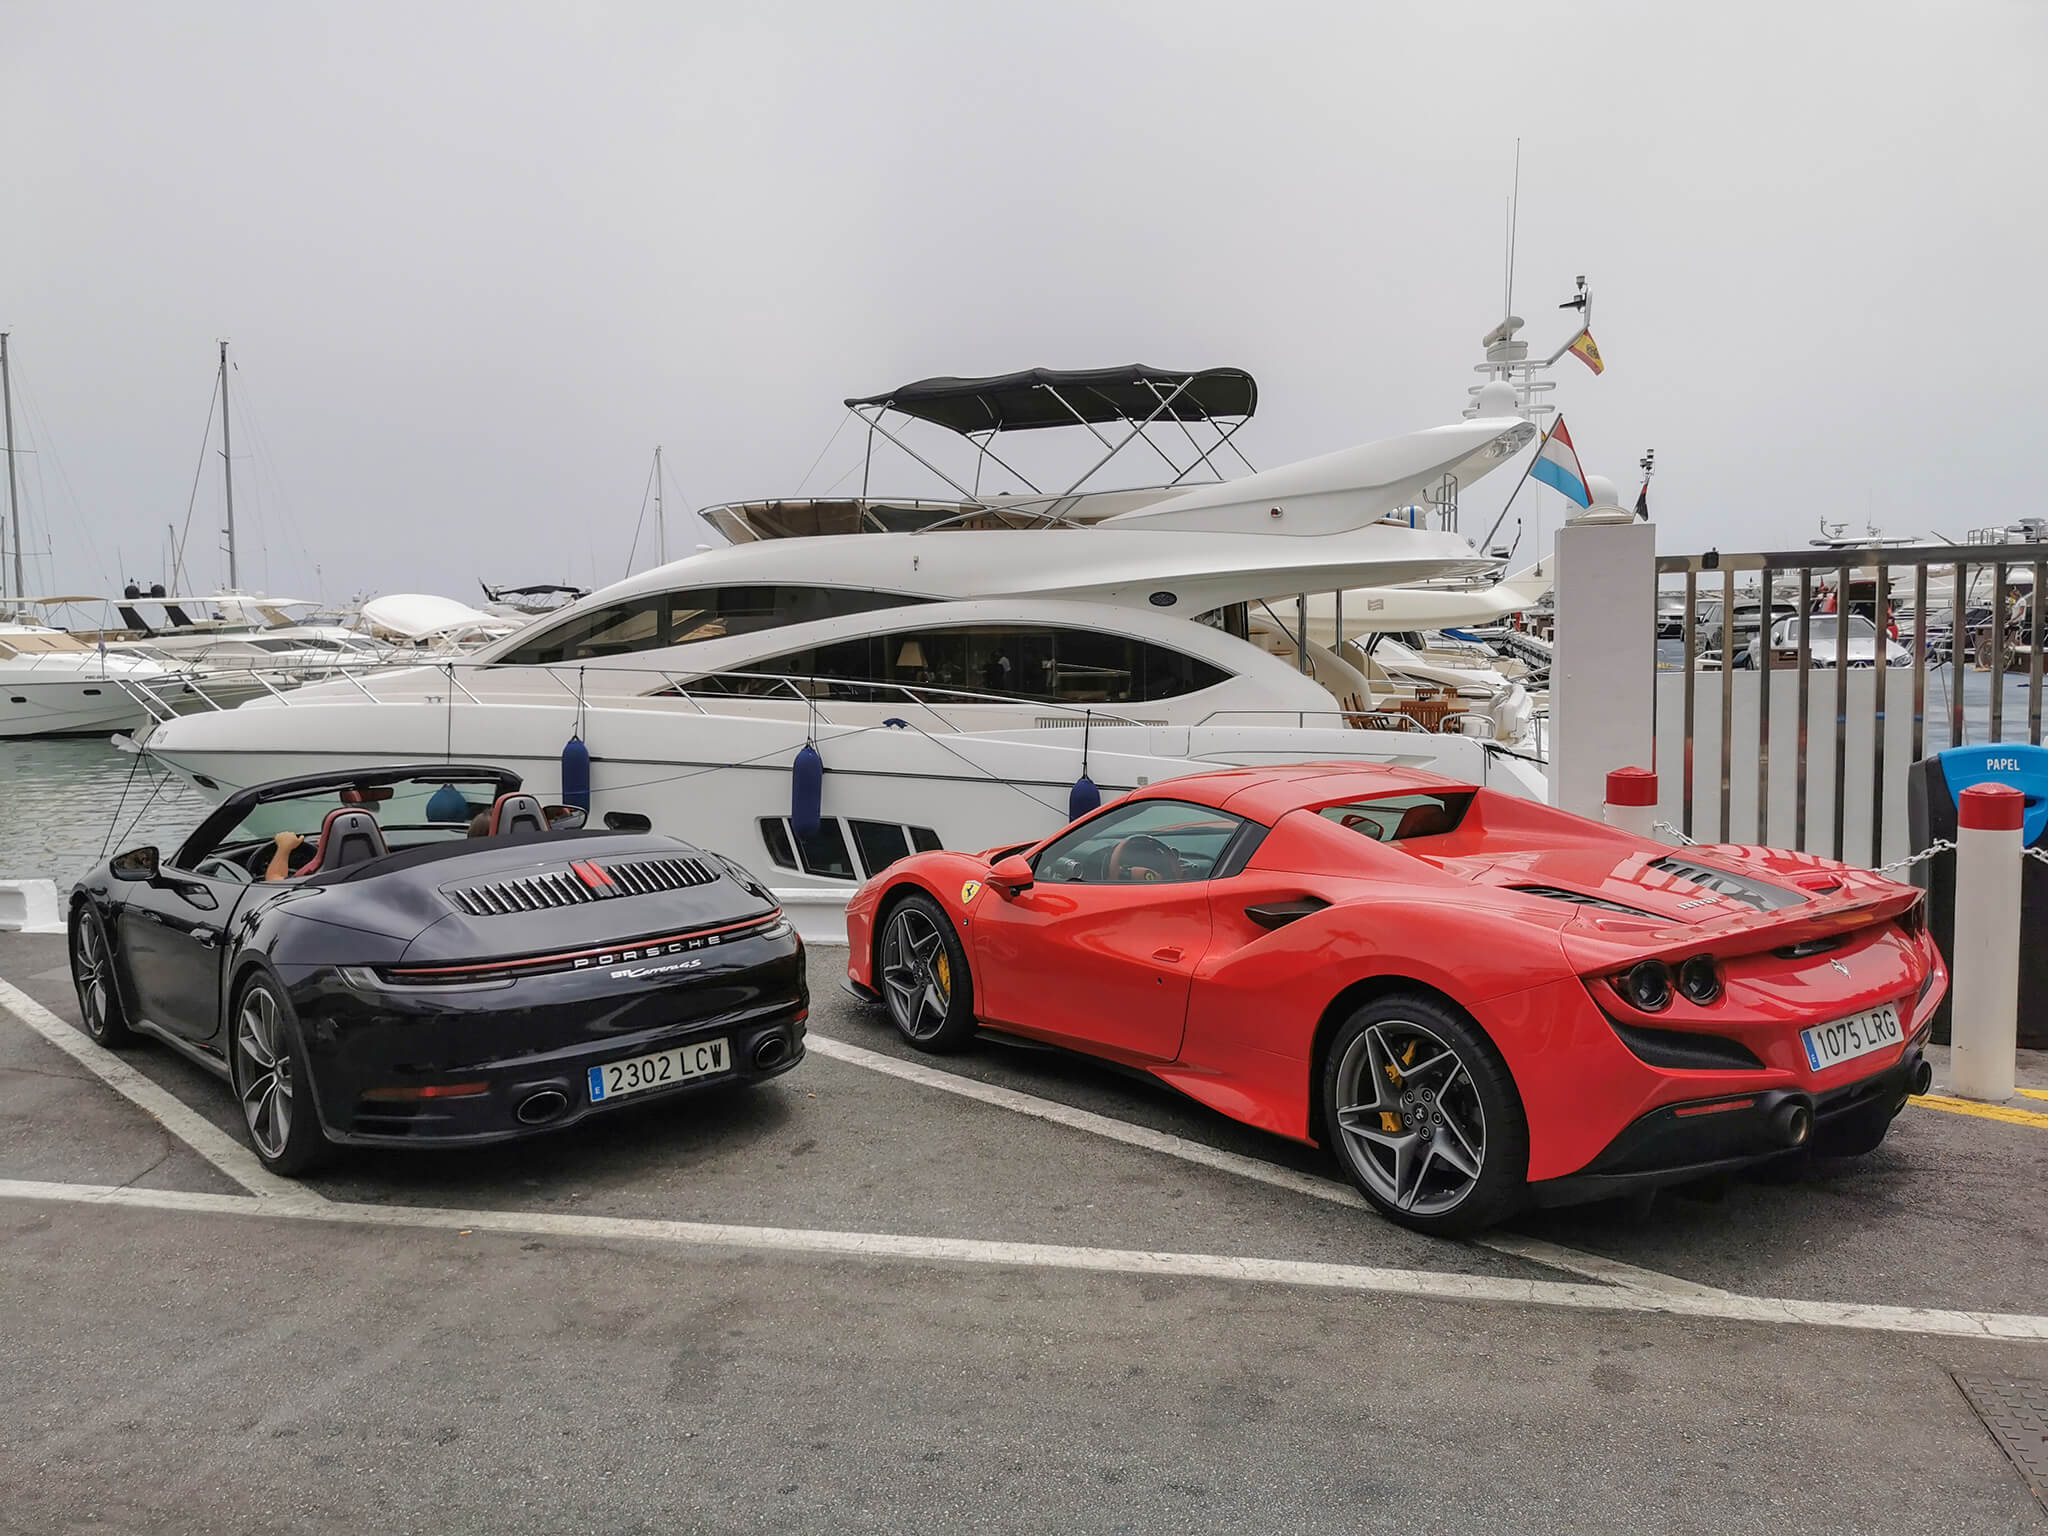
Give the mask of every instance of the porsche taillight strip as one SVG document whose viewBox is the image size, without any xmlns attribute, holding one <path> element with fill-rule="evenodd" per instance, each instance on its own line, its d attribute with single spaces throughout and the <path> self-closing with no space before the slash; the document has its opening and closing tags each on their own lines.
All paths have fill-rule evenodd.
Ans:
<svg viewBox="0 0 2048 1536">
<path fill-rule="evenodd" d="M 604 946 L 518 958 L 451 966 L 383 968 L 381 974 L 392 980 L 417 982 L 470 981 L 501 976 L 520 976 L 552 970 L 570 970 L 640 958 L 657 951 L 668 952 L 671 945 L 686 950 L 739 940 L 775 926 L 784 919 L 780 908 L 768 914 L 742 922 L 687 930 L 662 935 L 624 940 Z"/>
</svg>

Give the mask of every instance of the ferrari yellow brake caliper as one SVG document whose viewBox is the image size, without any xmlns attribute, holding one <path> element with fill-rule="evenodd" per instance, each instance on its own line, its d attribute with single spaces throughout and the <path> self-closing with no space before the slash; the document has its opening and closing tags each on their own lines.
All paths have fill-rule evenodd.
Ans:
<svg viewBox="0 0 2048 1536">
<path fill-rule="evenodd" d="M 1384 1070 L 1391 1085 L 1397 1089 L 1404 1085 L 1404 1077 L 1398 1066 L 1390 1060 L 1385 1066 Z M 1411 1040 L 1402 1055 L 1401 1066 L 1411 1065 L 1417 1050 L 1417 1042 Z"/>
<path fill-rule="evenodd" d="M 942 991 L 950 996 L 950 970 L 949 955 L 942 947 L 936 959 L 934 971 Z"/>
<path fill-rule="evenodd" d="M 1400 1066 L 1411 1066 L 1418 1047 L 1418 1042 L 1411 1040 L 1402 1054 L 1399 1067 L 1391 1060 L 1384 1064 L 1385 1073 L 1391 1085 L 1398 1090 L 1404 1085 L 1404 1078 Z M 1386 1134 L 1400 1134 L 1404 1127 L 1403 1118 L 1399 1111 L 1382 1110 L 1380 1114 L 1382 1132 Z"/>
</svg>

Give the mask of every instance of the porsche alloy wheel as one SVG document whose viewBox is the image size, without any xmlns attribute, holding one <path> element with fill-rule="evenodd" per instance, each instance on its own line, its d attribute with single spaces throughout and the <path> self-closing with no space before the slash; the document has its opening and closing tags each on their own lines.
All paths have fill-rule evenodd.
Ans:
<svg viewBox="0 0 2048 1536">
<path fill-rule="evenodd" d="M 1357 1012 L 1332 1041 L 1324 1073 L 1324 1109 L 1333 1148 L 1353 1180 L 1377 1209 L 1406 1226 L 1443 1235 L 1469 1231 L 1505 1216 L 1521 1198 L 1527 1167 L 1527 1127 L 1504 1064 L 1477 1026 L 1434 1000 L 1418 996 L 1383 999 Z"/>
<path fill-rule="evenodd" d="M 971 1001 L 972 985 L 964 951 L 949 919 L 929 897 L 911 894 L 892 908 L 885 924 L 877 968 L 880 987 L 894 1025 L 909 1043 L 934 1052 L 953 1049 L 970 1037 L 974 1029 Z"/>
<path fill-rule="evenodd" d="M 127 1044 L 132 1038 L 114 981 L 112 954 L 103 923 L 96 910 L 82 905 L 76 913 L 71 932 L 71 967 L 83 1023 L 92 1040 L 111 1049 Z"/>
<path fill-rule="evenodd" d="M 304 1070 L 298 1027 L 288 1004 L 270 981 L 259 977 L 243 991 L 233 1019 L 231 1074 L 252 1146 L 263 1163 L 274 1172 L 292 1175 L 311 1167 L 327 1149 Z"/>
</svg>

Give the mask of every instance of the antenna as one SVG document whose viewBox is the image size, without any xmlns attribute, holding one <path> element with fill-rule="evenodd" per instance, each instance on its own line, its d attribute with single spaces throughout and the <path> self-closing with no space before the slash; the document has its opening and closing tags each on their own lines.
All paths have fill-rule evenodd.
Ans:
<svg viewBox="0 0 2048 1536">
<path fill-rule="evenodd" d="M 1519 169 L 1521 142 L 1518 136 L 1516 143 L 1513 179 L 1509 213 L 1508 256 L 1506 286 L 1506 302 L 1504 314 L 1512 315 L 1512 290 L 1514 275 L 1514 260 L 1518 225 Z"/>
</svg>

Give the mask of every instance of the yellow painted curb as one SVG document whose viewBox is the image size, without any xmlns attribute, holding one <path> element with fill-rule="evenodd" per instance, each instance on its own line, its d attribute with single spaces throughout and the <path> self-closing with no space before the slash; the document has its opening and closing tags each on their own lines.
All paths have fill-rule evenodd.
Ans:
<svg viewBox="0 0 2048 1536">
<path fill-rule="evenodd" d="M 1913 1097 L 1908 1102 L 1957 1114 L 2048 1130 L 2048 1114 L 1994 1104 L 1984 1103 L 1936 1094 Z"/>
</svg>

